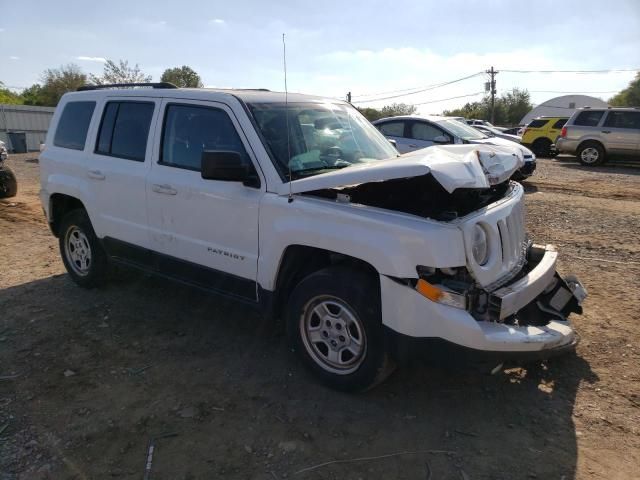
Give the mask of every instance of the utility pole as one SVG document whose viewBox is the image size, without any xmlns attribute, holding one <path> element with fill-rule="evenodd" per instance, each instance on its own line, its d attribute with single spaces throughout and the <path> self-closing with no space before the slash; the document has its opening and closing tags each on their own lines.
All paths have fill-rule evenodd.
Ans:
<svg viewBox="0 0 640 480">
<path fill-rule="evenodd" d="M 346 101 L 349 103 L 351 103 L 351 92 L 347 92 L 346 97 Z"/>
<path fill-rule="evenodd" d="M 496 76 L 499 72 L 495 70 L 492 65 L 490 69 L 485 72 L 490 75 L 489 89 L 491 93 L 491 123 L 493 124 L 495 120 L 495 96 L 497 92 L 496 89 L 495 74 Z"/>
</svg>

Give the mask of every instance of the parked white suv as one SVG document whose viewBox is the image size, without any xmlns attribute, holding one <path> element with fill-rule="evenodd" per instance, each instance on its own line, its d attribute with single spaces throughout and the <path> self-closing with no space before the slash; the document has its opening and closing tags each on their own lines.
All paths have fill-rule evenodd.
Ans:
<svg viewBox="0 0 640 480">
<path fill-rule="evenodd" d="M 390 143 L 348 103 L 324 98 L 253 90 L 176 89 L 164 84 L 152 84 L 145 88 L 95 88 L 64 95 L 56 110 L 40 161 L 43 205 L 69 275 L 81 286 L 92 287 L 104 283 L 110 262 L 129 265 L 236 298 L 286 320 L 289 339 L 305 364 L 334 389 L 363 390 L 382 380 L 409 344 L 442 343 L 501 359 L 513 357 L 546 357 L 573 349 L 578 340 L 566 316 L 579 311 L 584 291 L 576 278 L 562 279 L 555 271 L 557 253 L 553 247 L 532 245 L 525 234 L 523 187 L 508 180 L 524 159 L 492 145 L 451 145 L 399 156 Z"/>
</svg>

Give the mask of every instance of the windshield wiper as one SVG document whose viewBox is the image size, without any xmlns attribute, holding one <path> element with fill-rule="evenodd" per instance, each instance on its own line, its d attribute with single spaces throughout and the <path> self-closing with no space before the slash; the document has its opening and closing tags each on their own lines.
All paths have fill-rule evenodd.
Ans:
<svg viewBox="0 0 640 480">
<path fill-rule="evenodd" d="M 308 168 L 300 170 L 292 171 L 292 176 L 305 176 L 308 171 L 309 173 L 316 172 L 324 170 L 336 170 L 344 168 L 351 166 L 351 164 L 344 164 L 342 165 L 331 165 L 319 167 Z"/>
</svg>

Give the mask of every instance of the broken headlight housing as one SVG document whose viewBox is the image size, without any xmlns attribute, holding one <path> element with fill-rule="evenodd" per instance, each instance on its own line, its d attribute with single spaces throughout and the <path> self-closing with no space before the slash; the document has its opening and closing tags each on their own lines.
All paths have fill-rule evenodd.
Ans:
<svg viewBox="0 0 640 480">
<path fill-rule="evenodd" d="M 488 241 L 488 237 L 485 228 L 480 224 L 476 224 L 473 229 L 472 250 L 473 255 L 474 259 L 478 265 L 483 265 L 487 262 L 489 255 Z"/>
</svg>

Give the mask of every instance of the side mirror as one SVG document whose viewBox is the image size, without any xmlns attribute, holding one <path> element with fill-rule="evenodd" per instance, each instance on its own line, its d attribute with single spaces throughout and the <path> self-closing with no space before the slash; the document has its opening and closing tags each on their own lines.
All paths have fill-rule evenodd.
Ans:
<svg viewBox="0 0 640 480">
<path fill-rule="evenodd" d="M 439 135 L 439 136 L 434 137 L 432 141 L 437 144 L 447 144 L 451 143 L 450 139 L 447 137 L 443 135 Z"/>
<path fill-rule="evenodd" d="M 397 150 L 397 141 L 394 139 L 387 139 L 391 145 L 392 144 Z"/>
<path fill-rule="evenodd" d="M 201 158 L 201 176 L 203 179 L 235 182 L 242 182 L 245 186 L 259 187 L 260 183 L 259 179 L 255 171 L 244 161 L 239 153 L 234 151 L 203 151 Z"/>
</svg>

